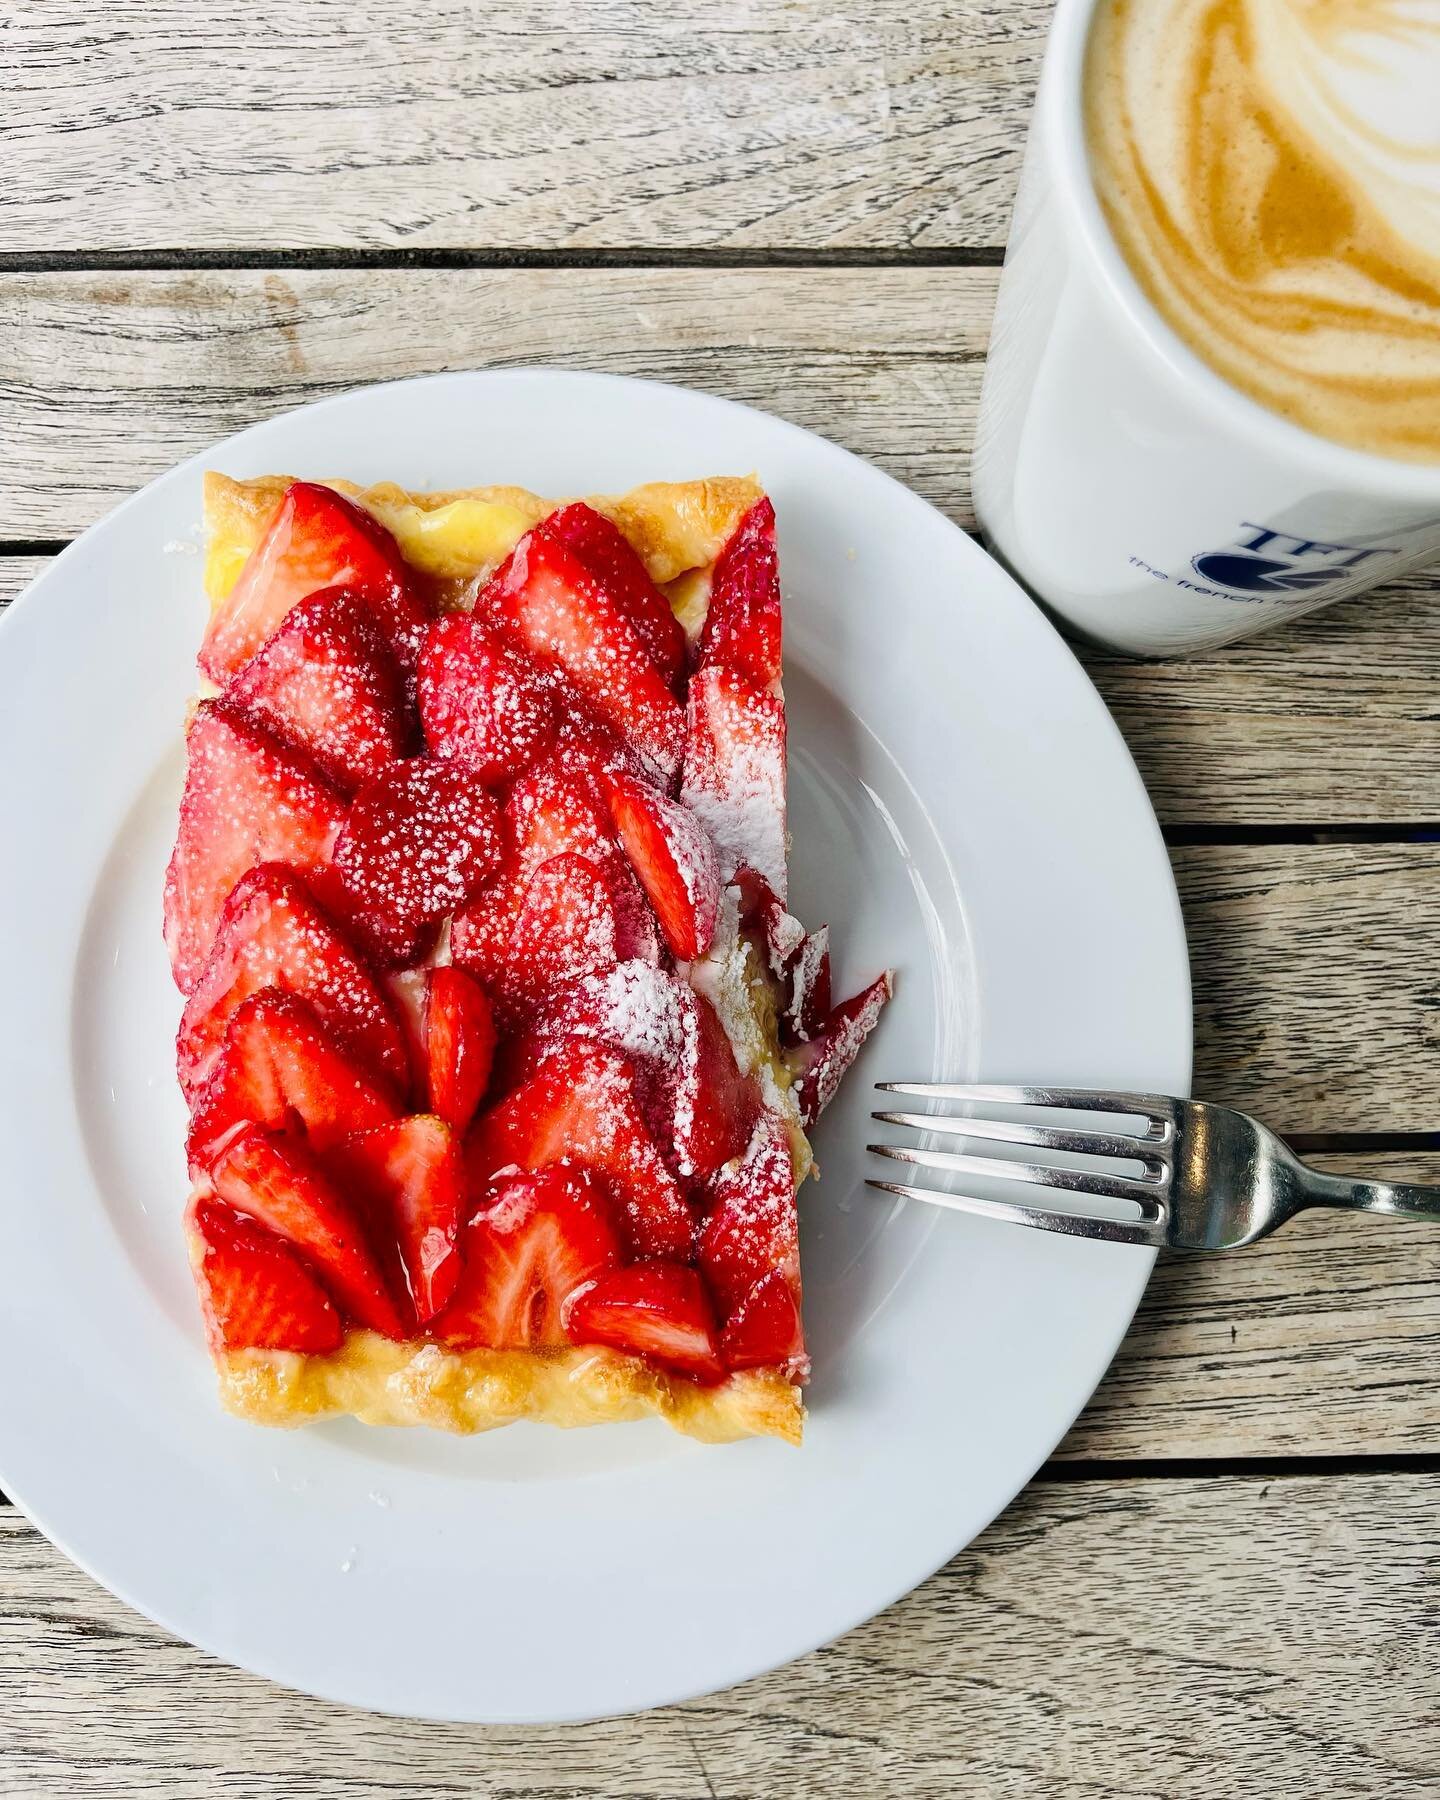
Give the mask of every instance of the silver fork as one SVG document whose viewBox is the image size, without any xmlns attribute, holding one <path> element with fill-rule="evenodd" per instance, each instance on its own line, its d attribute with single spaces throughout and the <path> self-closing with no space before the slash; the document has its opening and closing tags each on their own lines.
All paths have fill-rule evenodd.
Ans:
<svg viewBox="0 0 1440 1800">
<path fill-rule="evenodd" d="M 878 1083 L 882 1093 L 977 1107 L 1130 1115 L 1142 1121 L 1136 1130 L 1106 1130 L 947 1112 L 877 1111 L 876 1120 L 933 1135 L 1085 1156 L 1103 1164 L 1098 1168 L 893 1144 L 871 1144 L 871 1152 L 918 1168 L 1037 1186 L 1078 1197 L 1135 1203 L 1138 1215 L 1122 1219 L 1066 1211 L 1028 1200 L 999 1200 L 875 1179 L 868 1186 L 909 1199 L 1078 1237 L 1135 1245 L 1211 1251 L 1241 1247 L 1273 1231 L 1307 1207 L 1335 1207 L 1440 1221 L 1440 1188 L 1330 1176 L 1303 1165 L 1279 1138 L 1252 1117 L 1225 1107 L 1162 1095 L 1073 1088 L 932 1083 Z M 1117 1162 L 1141 1165 L 1137 1173 L 1102 1166 Z"/>
</svg>

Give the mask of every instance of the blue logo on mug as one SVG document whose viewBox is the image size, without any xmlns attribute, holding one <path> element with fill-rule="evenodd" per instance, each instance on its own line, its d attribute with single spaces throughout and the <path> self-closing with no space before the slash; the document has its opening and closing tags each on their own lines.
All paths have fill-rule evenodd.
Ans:
<svg viewBox="0 0 1440 1800">
<path fill-rule="evenodd" d="M 1301 594 L 1353 578 L 1353 572 L 1369 557 L 1394 553 L 1400 546 L 1360 546 L 1307 539 L 1245 521 L 1240 529 L 1246 534 L 1226 549 L 1202 553 L 1192 558 L 1192 568 L 1205 580 L 1240 597 L 1262 599 Z"/>
</svg>

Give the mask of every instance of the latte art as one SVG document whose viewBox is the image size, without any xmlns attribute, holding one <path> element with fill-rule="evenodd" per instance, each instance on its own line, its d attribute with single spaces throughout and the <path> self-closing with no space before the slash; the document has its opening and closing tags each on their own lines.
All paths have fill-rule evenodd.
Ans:
<svg viewBox="0 0 1440 1800">
<path fill-rule="evenodd" d="M 1440 0 L 1100 0 L 1086 57 L 1085 120 L 1094 184 L 1113 233 L 1133 272 L 1162 316 L 1217 372 L 1271 410 L 1321 435 L 1361 449 L 1411 461 L 1440 462 Z"/>
</svg>

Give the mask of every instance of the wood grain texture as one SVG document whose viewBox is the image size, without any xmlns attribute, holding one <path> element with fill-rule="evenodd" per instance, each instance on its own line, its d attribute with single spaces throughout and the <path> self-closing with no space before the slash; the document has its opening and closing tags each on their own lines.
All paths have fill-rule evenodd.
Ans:
<svg viewBox="0 0 1440 1800">
<path fill-rule="evenodd" d="M 1254 1112 L 1281 1133 L 1430 1131 L 1440 1125 L 1440 993 L 1431 947 L 1440 943 L 1440 843 L 1383 845 L 1209 846 L 1176 849 L 1172 854 L 1186 919 L 1196 1002 L 1195 1093 Z"/>
<path fill-rule="evenodd" d="M 684 1800 L 828 1800 L 837 1792 L 947 1800 L 1265 1800 L 1278 1796 L 1432 1797 L 1440 1780 L 1433 1520 L 1440 1477 L 1358 1475 L 1337 1479 L 1113 1480 L 1034 1486 L 972 1546 L 905 1601 L 823 1651 L 721 1695 L 632 1719 L 561 1728 L 491 1729 L 389 1721 L 306 1699 L 220 1665 L 139 1618 L 69 1565 L 14 1513 L 0 1512 L 0 1788 L 31 1800 L 161 1795 L 165 1800 L 376 1799 L 398 1795 Z"/>
<path fill-rule="evenodd" d="M 9 6 L 0 43 L 8 174 L 0 200 L 0 237 L 8 249 L 367 247 L 929 247 L 1002 243 L 1049 9 L 1044 0 L 913 6 L 897 0 L 789 0 L 778 6 L 683 4 L 658 10 L 635 0 L 533 0 L 501 11 L 441 0 L 413 13 L 371 0 L 278 0 L 264 10 L 173 0 L 113 0 L 103 13 L 61 0 L 23 0 Z"/>
<path fill-rule="evenodd" d="M 147 479 L 239 427 L 360 384 L 449 369 L 546 363 L 662 378 L 770 408 L 873 458 L 963 522 L 969 522 L 968 451 L 995 286 L 996 270 L 748 270 L 569 270 L 560 271 L 305 272 L 7 276 L 0 279 L 0 361 L 8 380 L 7 456 L 0 470 L 0 533 L 9 538 L 72 536 Z M 507 479 L 499 445 L 493 478 Z"/>
<path fill-rule="evenodd" d="M 1440 1392 L 1433 1374 L 1440 1356 L 1440 1237 L 1431 1229 L 1384 1219 L 1316 1211 L 1240 1254 L 1216 1257 L 1162 1255 L 1133 1325 L 1105 1381 L 1057 1453 L 1061 1459 L 1160 1459 L 1430 1453 L 1440 1441 Z M 1440 1184 L 1440 1153 L 1351 1153 L 1310 1159 L 1334 1173 Z"/>
<path fill-rule="evenodd" d="M 1437 753 L 1436 696 L 1440 691 L 1440 570 L 1407 578 L 1241 643 L 1186 661 L 1136 662 L 1081 646 L 1078 653 L 1118 721 L 1164 822 L 1217 826 L 1370 825 L 1440 820 L 1440 757 Z"/>
</svg>

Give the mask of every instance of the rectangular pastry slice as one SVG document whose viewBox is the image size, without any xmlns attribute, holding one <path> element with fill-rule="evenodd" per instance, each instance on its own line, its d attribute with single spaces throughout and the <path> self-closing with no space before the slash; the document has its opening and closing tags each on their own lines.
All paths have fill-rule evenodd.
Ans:
<svg viewBox="0 0 1440 1800">
<path fill-rule="evenodd" d="M 889 976 L 832 1005 L 826 931 L 809 934 L 786 909 L 785 720 L 773 507 L 751 479 L 647 485 L 621 498 L 555 503 L 511 487 L 412 495 L 396 487 L 208 476 L 206 486 L 209 617 L 187 737 L 187 775 L 164 897 L 166 946 L 185 1002 L 176 1059 L 189 1110 L 187 1236 L 223 1403 L 251 1421 L 287 1425 L 333 1414 L 472 1432 L 526 1417 L 577 1425 L 655 1415 L 704 1440 L 763 1433 L 799 1441 L 806 1374 L 795 1193 L 811 1167 L 807 1134 L 889 997 Z"/>
</svg>

